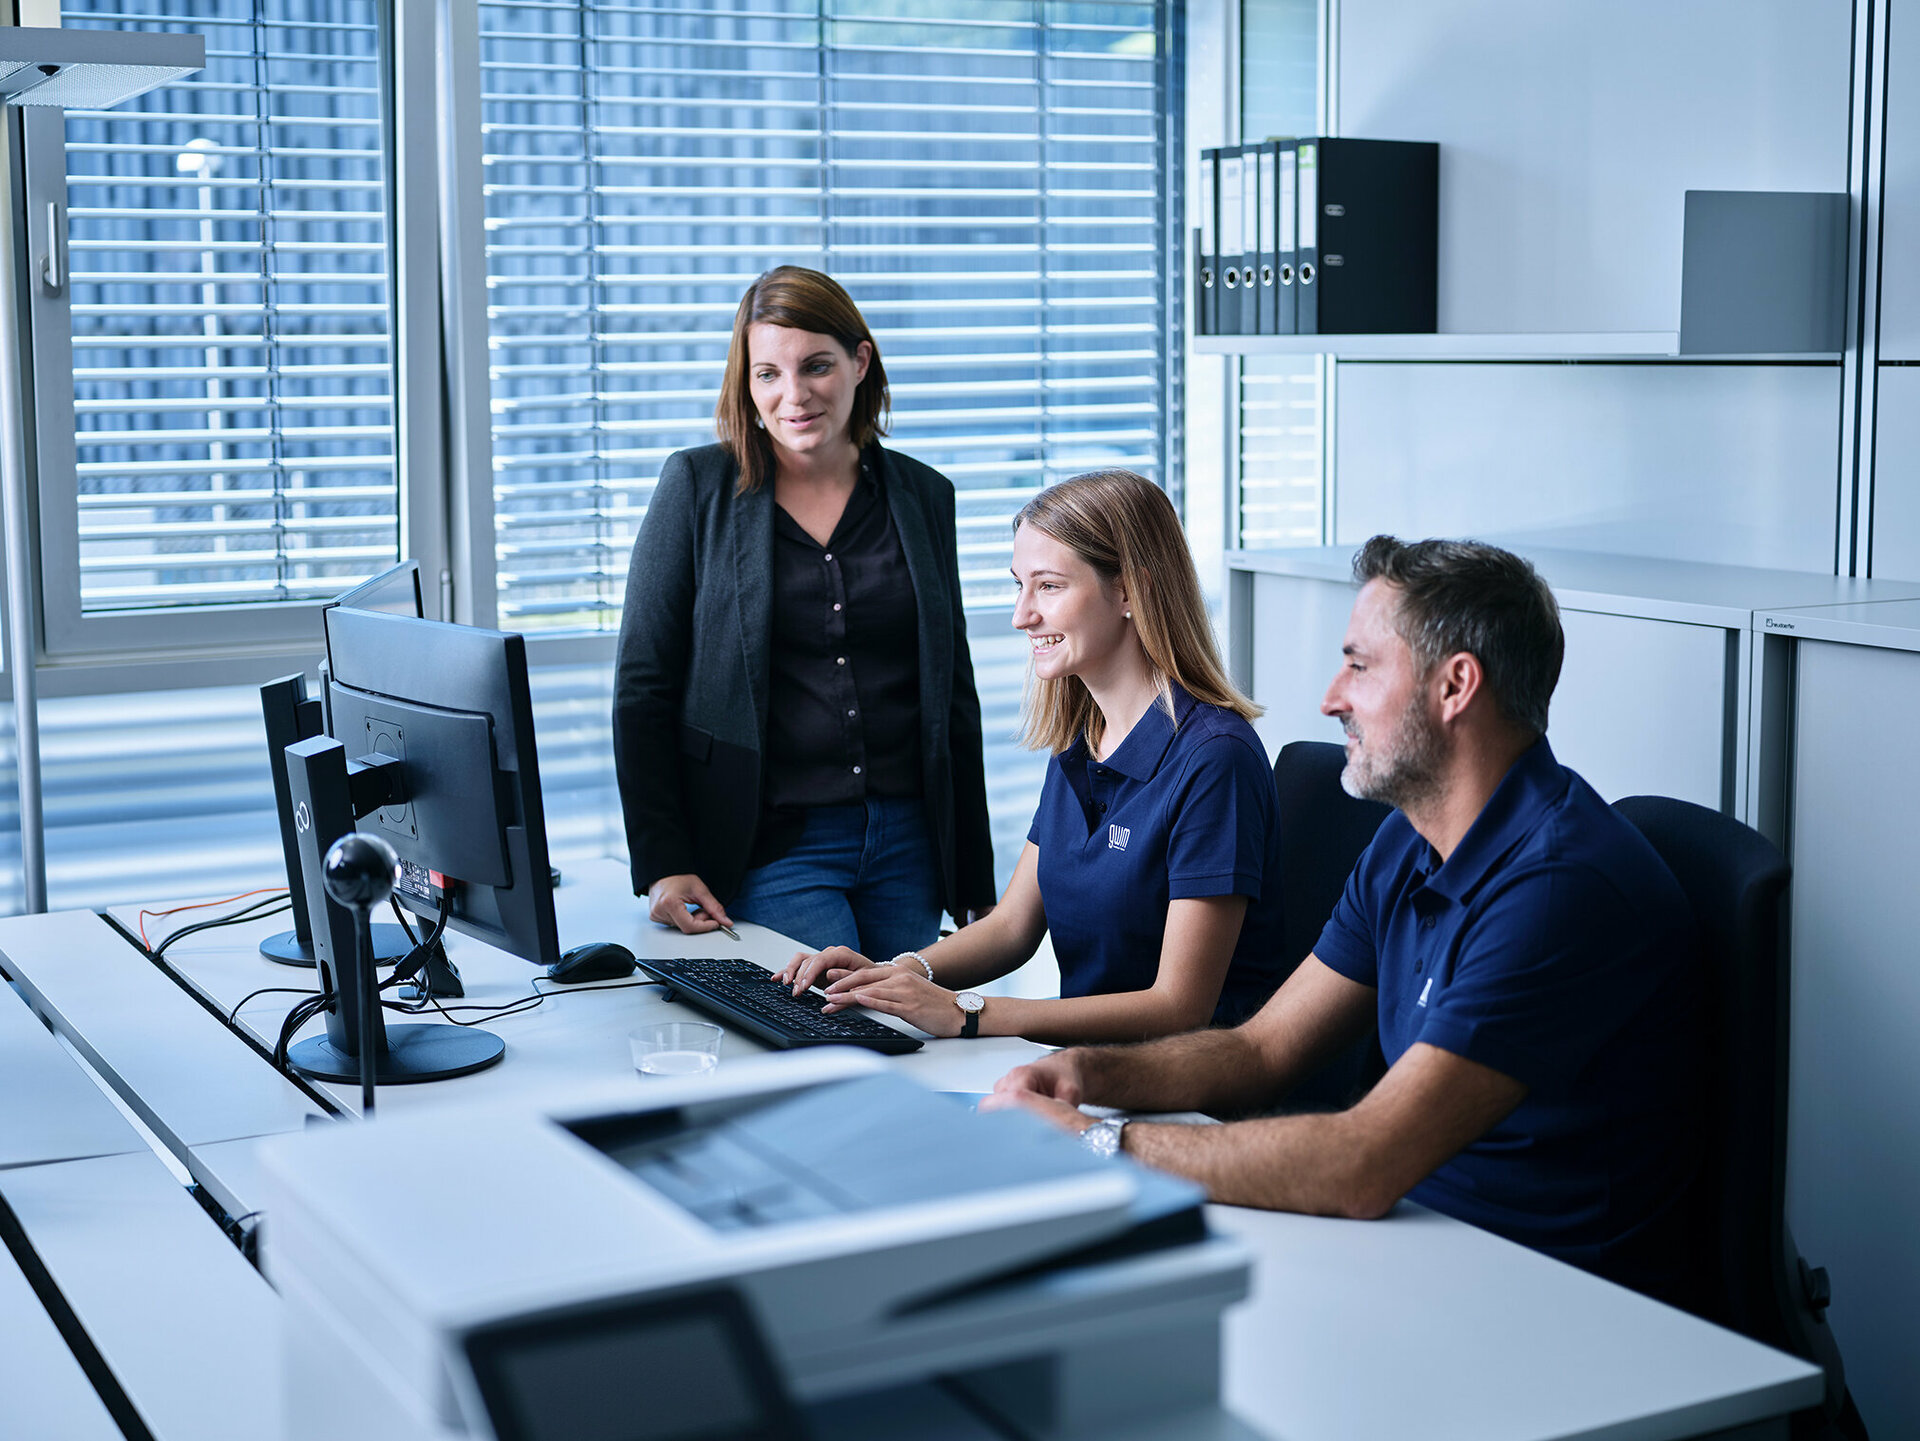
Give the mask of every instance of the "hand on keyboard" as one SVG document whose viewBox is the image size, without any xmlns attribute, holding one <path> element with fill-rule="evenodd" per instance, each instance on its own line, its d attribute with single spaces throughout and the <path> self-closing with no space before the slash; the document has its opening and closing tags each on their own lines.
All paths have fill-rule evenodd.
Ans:
<svg viewBox="0 0 1920 1441">
<path fill-rule="evenodd" d="M 799 952 L 780 970 L 774 973 L 778 979 L 790 985 L 795 996 L 812 986 L 825 987 L 831 981 L 861 969 L 874 967 L 879 964 L 847 947 L 835 946 L 816 952 Z"/>
<path fill-rule="evenodd" d="M 811 990 L 794 994 L 786 982 L 747 959 L 642 959 L 641 966 L 669 986 L 677 998 L 774 1047 L 838 1043 L 855 1044 L 897 1054 L 919 1049 L 922 1043 L 864 1015 L 839 1013 L 844 1007 L 827 1008 L 826 998 Z"/>
<path fill-rule="evenodd" d="M 826 1014 L 831 1015 L 857 1004 L 900 1018 L 934 1036 L 959 1036 L 966 1018 L 956 1002 L 956 993 L 903 966 L 860 968 L 841 976 L 826 987 Z"/>
</svg>

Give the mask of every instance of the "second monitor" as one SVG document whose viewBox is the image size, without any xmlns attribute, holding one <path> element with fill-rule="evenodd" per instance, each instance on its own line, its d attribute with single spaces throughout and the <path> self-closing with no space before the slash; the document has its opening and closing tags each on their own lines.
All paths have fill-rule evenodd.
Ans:
<svg viewBox="0 0 1920 1441">
<path fill-rule="evenodd" d="M 357 827 L 387 839 L 402 860 L 394 897 L 418 915 L 437 922 L 444 909 L 448 926 L 539 965 L 560 960 L 524 642 L 521 636 L 342 605 L 325 614 L 329 735 L 287 748 L 290 792 L 300 823 L 306 892 L 325 989 L 335 998 L 324 1035 L 301 1043 L 288 1054 L 299 1070 L 324 1079 L 350 1080 L 358 1075 L 359 994 L 351 917 L 323 894 L 318 859 L 338 836 Z M 482 1068 L 500 1058 L 502 1043 L 488 1032 L 448 1025 L 384 1026 L 375 1014 L 377 1072 L 382 1082 L 428 1080 Z"/>
</svg>

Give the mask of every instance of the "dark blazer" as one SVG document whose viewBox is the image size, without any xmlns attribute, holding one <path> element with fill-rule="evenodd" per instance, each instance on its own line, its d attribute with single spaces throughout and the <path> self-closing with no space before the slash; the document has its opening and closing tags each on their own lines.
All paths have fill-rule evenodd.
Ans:
<svg viewBox="0 0 1920 1441">
<path fill-rule="evenodd" d="M 738 467 L 722 445 L 676 452 L 664 466 L 634 547 L 619 638 L 613 712 L 614 749 L 636 896 L 662 875 L 697 873 L 724 904 L 736 893 L 747 868 L 761 812 L 762 764 L 768 723 L 774 502 L 772 484 L 737 495 Z M 958 571 L 954 488 L 938 471 L 874 444 L 866 452 L 899 536 L 917 603 L 923 796 L 939 861 L 942 908 L 958 918 L 995 900 L 978 701 L 967 642 Z"/>
</svg>

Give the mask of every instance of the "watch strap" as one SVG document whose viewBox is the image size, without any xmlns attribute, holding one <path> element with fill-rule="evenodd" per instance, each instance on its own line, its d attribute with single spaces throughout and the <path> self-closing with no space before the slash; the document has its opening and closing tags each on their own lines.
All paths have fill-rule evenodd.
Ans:
<svg viewBox="0 0 1920 1441">
<path fill-rule="evenodd" d="M 961 1038 L 970 1040 L 978 1037 L 980 1021 L 984 1006 L 981 1009 L 963 1012 L 963 1026 L 960 1034 Z"/>
</svg>

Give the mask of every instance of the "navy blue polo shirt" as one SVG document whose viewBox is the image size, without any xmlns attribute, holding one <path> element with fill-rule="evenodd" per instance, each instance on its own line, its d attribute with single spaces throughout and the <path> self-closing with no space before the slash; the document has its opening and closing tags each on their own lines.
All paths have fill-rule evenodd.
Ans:
<svg viewBox="0 0 1920 1441">
<path fill-rule="evenodd" d="M 1279 981 L 1280 909 L 1276 788 L 1264 750 L 1248 723 L 1230 711 L 1196 701 L 1175 684 L 1173 716 L 1156 701 L 1106 760 L 1094 761 L 1083 737 L 1051 760 L 1028 838 L 1039 848 L 1038 879 L 1065 997 L 1149 989 L 1157 976 L 1170 900 L 1242 894 L 1250 901 L 1213 1021 L 1234 1024 L 1262 1006 Z"/>
<path fill-rule="evenodd" d="M 1389 1065 L 1419 1041 L 1489 1066 L 1530 1088 L 1515 1111 L 1413 1188 L 1410 1199 L 1617 1281 L 1657 1295 L 1678 1295 L 1687 1273 L 1680 1201 L 1690 1178 L 1698 1089 L 1698 960 L 1689 905 L 1668 869 L 1637 830 L 1556 759 L 1543 738 L 1518 759 L 1445 864 L 1399 811 L 1390 816 L 1360 859 L 1314 951 L 1320 960 L 1354 981 L 1378 988 L 1379 1034 Z"/>
</svg>

